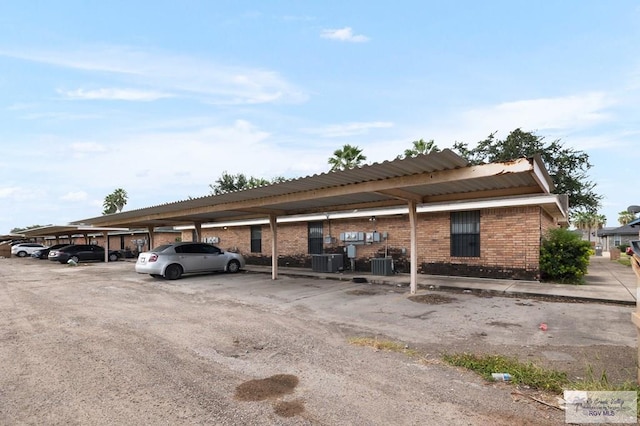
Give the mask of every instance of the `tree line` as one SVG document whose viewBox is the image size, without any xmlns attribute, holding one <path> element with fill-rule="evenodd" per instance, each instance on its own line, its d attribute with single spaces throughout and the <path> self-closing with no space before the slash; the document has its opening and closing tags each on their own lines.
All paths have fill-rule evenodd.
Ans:
<svg viewBox="0 0 640 426">
<path fill-rule="evenodd" d="M 554 184 L 554 193 L 568 195 L 573 218 L 580 224 L 588 223 L 597 228 L 602 226 L 607 219 L 597 213 L 603 197 L 595 191 L 596 184 L 589 179 L 588 172 L 592 167 L 588 154 L 582 151 L 567 147 L 559 140 L 547 141 L 544 137 L 517 128 L 503 139 L 498 138 L 494 132 L 471 148 L 466 142 L 455 142 L 451 149 L 473 165 L 497 162 L 505 162 L 519 158 L 533 156 L 539 154 Z M 243 174 L 233 175 L 225 173 L 211 186 L 212 194 L 218 194 L 280 182 L 285 179 L 281 177 L 270 180 L 248 177 Z M 362 167 L 368 158 L 358 146 L 347 144 L 336 150 L 328 159 L 329 171 L 336 171 Z M 420 139 L 412 142 L 410 147 L 395 158 L 408 158 L 441 151 L 434 140 Z M 619 221 L 628 220 L 629 216 L 622 212 Z"/>
</svg>

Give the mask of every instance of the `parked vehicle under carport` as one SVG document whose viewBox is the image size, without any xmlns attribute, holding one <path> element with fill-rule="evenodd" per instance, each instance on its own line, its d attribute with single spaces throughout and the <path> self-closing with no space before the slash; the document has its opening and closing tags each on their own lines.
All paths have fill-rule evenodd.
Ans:
<svg viewBox="0 0 640 426">
<path fill-rule="evenodd" d="M 135 266 L 135 271 L 144 274 L 148 274 L 155 278 L 164 278 L 172 280 L 180 278 L 183 274 L 216 272 L 223 271 L 235 273 L 245 266 L 245 259 L 240 253 L 226 252 L 215 246 L 210 244 L 194 242 L 182 242 L 159 246 L 151 251 L 140 253 Z"/>
<path fill-rule="evenodd" d="M 57 244 L 52 246 L 38 250 L 37 250 L 30 255 L 34 258 L 41 259 L 48 259 L 48 256 L 51 250 L 54 250 L 59 249 L 68 245 L 70 244 Z"/>
<path fill-rule="evenodd" d="M 50 251 L 48 257 L 49 260 L 53 261 L 57 261 L 61 263 L 66 263 L 70 260 L 76 263 L 83 261 L 104 261 L 105 257 L 105 252 L 103 246 L 93 245 L 70 245 Z M 117 261 L 120 257 L 119 253 L 115 251 L 109 251 L 109 261 Z"/>
</svg>

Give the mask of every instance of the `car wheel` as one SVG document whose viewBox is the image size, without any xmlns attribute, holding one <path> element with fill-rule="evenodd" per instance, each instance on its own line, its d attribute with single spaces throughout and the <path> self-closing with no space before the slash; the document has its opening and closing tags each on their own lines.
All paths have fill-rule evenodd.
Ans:
<svg viewBox="0 0 640 426">
<path fill-rule="evenodd" d="M 236 260 L 232 260 L 228 263 L 227 268 L 227 272 L 232 273 L 237 273 L 240 269 L 240 263 Z"/>
<path fill-rule="evenodd" d="M 110 253 L 109 256 L 109 261 L 113 262 L 119 260 L 119 256 L 115 253 Z"/>
<path fill-rule="evenodd" d="M 179 265 L 173 264 L 167 267 L 163 276 L 167 279 L 171 280 L 175 280 L 179 278 L 182 274 L 182 269 Z"/>
<path fill-rule="evenodd" d="M 78 256 L 74 256 L 76 255 L 72 256 L 68 259 L 71 260 L 76 263 L 80 262 L 79 261 L 79 260 Z"/>
<path fill-rule="evenodd" d="M 24 251 L 19 251 L 17 254 L 18 257 L 24 257 L 28 254 Z"/>
</svg>

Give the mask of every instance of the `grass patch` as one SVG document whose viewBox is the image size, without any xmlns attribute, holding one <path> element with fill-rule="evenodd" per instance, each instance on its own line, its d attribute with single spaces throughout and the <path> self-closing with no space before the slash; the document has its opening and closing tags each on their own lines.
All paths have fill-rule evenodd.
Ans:
<svg viewBox="0 0 640 426">
<path fill-rule="evenodd" d="M 628 255 L 624 254 L 621 254 L 619 260 L 618 258 L 617 262 L 625 266 L 631 267 L 631 259 Z"/>
<path fill-rule="evenodd" d="M 510 373 L 513 384 L 520 384 L 536 390 L 552 392 L 558 394 L 562 394 L 564 390 L 599 391 L 636 391 L 638 395 L 638 403 L 637 412 L 640 419 L 640 385 L 634 382 L 627 382 L 620 384 L 610 384 L 605 371 L 597 378 L 590 365 L 587 370 L 585 379 L 575 380 L 570 380 L 566 373 L 540 367 L 530 362 L 524 363 L 519 361 L 515 358 L 499 355 L 477 355 L 466 353 L 460 354 L 445 354 L 442 358 L 447 364 L 466 368 L 479 374 L 488 381 L 493 381 L 492 373 Z M 380 340 L 376 338 L 358 337 L 349 339 L 349 343 L 358 346 L 369 347 L 379 350 L 402 353 L 412 357 L 420 357 L 423 355 L 417 350 L 411 349 L 405 344 L 388 340 Z"/>
<path fill-rule="evenodd" d="M 548 391 L 560 394 L 565 390 L 596 391 L 635 391 L 639 394 L 637 412 L 640 416 L 640 385 L 628 381 L 622 384 L 610 384 L 605 371 L 599 377 L 595 377 L 592 368 L 588 368 L 586 379 L 572 381 L 567 378 L 566 373 L 541 368 L 531 363 L 522 363 L 513 358 L 497 355 L 491 355 L 479 356 L 465 353 L 443 356 L 444 361 L 452 365 L 463 367 L 476 372 L 488 380 L 492 380 L 491 373 L 510 373 L 512 383 L 525 385 L 534 389 Z"/>
<path fill-rule="evenodd" d="M 349 343 L 358 346 L 370 347 L 376 350 L 381 350 L 385 351 L 402 353 L 412 357 L 420 355 L 417 350 L 411 349 L 405 344 L 388 340 L 379 340 L 376 338 L 362 337 L 358 337 L 349 339 Z"/>
<path fill-rule="evenodd" d="M 463 367 L 478 373 L 487 380 L 492 380 L 492 373 L 510 373 L 512 383 L 526 385 L 534 389 L 549 391 L 557 393 L 561 393 L 569 383 L 566 373 L 543 369 L 531 363 L 522 363 L 513 358 L 506 357 L 498 355 L 490 355 L 480 356 L 472 354 L 464 353 L 462 354 L 444 355 L 443 360 L 452 365 Z"/>
<path fill-rule="evenodd" d="M 610 384 L 605 371 L 598 377 L 595 377 L 593 370 L 589 365 L 587 372 L 586 378 L 581 380 L 572 381 L 566 389 L 573 390 L 598 391 L 640 391 L 640 387 L 637 383 L 631 382 L 627 382 L 620 384 L 615 384 L 617 385 Z"/>
</svg>

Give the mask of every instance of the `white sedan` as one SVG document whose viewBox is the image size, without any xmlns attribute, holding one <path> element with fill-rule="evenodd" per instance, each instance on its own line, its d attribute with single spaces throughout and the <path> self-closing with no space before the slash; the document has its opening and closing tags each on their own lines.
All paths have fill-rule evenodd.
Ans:
<svg viewBox="0 0 640 426">
<path fill-rule="evenodd" d="M 240 253 L 226 252 L 215 246 L 210 244 L 195 242 L 183 242 L 159 246 L 151 251 L 140 253 L 135 265 L 136 273 L 148 274 L 155 278 L 164 278 L 172 280 L 178 279 L 184 274 L 223 271 L 235 273 L 245 266 L 245 259 Z"/>
</svg>

